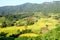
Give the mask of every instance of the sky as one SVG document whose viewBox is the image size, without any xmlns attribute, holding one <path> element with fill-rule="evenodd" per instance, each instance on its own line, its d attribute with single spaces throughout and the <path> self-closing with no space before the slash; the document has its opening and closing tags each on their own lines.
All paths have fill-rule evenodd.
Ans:
<svg viewBox="0 0 60 40">
<path fill-rule="evenodd" d="M 60 1 L 60 0 L 0 0 L 0 6 L 9 6 L 20 5 L 28 2 L 31 3 L 40 3 L 47 2 L 56 1 Z"/>
</svg>

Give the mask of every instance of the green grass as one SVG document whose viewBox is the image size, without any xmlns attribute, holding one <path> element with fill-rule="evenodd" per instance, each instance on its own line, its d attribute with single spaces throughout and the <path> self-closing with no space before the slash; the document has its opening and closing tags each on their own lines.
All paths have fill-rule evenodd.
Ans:
<svg viewBox="0 0 60 40">
<path fill-rule="evenodd" d="M 56 20 L 52 18 L 40 18 L 37 23 L 36 23 L 33 25 L 27 27 L 27 29 L 30 29 L 35 33 L 39 34 L 42 27 L 46 27 L 47 24 L 50 29 L 51 27 L 51 30 L 55 28 L 56 28 L 56 24 L 58 24 L 58 20 Z M 0 33 L 3 32 L 9 33 L 7 35 L 8 38 L 9 36 L 10 35 L 19 33 L 16 31 L 19 30 L 21 31 L 26 29 L 25 28 L 24 26 L 18 26 L 20 27 L 14 26 L 10 27 L 2 28 L 0 28 Z"/>
</svg>

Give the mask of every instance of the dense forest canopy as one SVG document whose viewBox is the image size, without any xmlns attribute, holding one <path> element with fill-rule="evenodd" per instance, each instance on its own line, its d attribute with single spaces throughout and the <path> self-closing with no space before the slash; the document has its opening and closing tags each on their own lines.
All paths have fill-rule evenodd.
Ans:
<svg viewBox="0 0 60 40">
<path fill-rule="evenodd" d="M 45 2 L 41 4 L 33 3 L 26 3 L 21 5 L 13 6 L 8 6 L 0 7 L 0 14 L 13 14 L 21 12 L 36 12 L 49 13 L 60 13 L 60 1 L 55 1 L 51 2 Z"/>
</svg>

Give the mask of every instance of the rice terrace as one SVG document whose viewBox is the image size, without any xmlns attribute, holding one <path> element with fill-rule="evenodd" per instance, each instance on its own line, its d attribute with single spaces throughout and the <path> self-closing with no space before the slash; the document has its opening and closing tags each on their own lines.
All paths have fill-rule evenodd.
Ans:
<svg viewBox="0 0 60 40">
<path fill-rule="evenodd" d="M 54 0 L 50 1 L 43 1 L 41 0 L 42 3 L 38 2 L 39 0 L 36 1 L 36 2 L 33 0 L 34 1 L 30 1 L 26 0 L 26 1 L 25 3 L 24 1 L 25 0 L 20 1 L 21 3 L 23 1 L 23 2 L 24 3 L 18 4 L 17 5 L 17 1 L 19 3 L 18 1 L 20 0 L 15 1 L 17 0 L 13 1 L 15 2 L 11 1 L 9 1 L 11 2 L 5 0 L 1 1 L 3 0 L 1 0 L 0 9 L 0 40 L 60 40 L 60 1 L 58 0 L 52 1 Z M 15 4 L 13 5 L 9 5 L 9 4 L 10 3 L 11 4 L 15 3 L 16 1 L 16 6 Z M 4 3 L 2 2 L 5 1 L 5 3 L 7 3 L 8 5 L 2 4 Z M 9 3 L 8 3 L 7 2 L 9 2 Z"/>
</svg>

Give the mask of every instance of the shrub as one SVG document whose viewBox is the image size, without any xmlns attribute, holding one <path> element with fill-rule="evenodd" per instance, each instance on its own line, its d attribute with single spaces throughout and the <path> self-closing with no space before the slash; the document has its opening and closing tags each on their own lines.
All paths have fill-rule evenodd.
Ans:
<svg viewBox="0 0 60 40">
<path fill-rule="evenodd" d="M 2 24 L 2 28 L 6 27 L 7 26 L 6 22 L 3 22 Z"/>
</svg>

